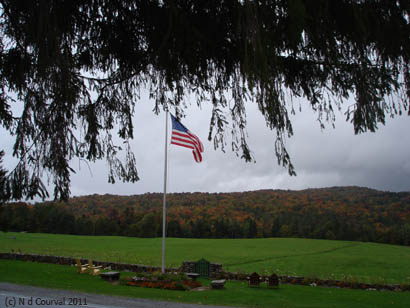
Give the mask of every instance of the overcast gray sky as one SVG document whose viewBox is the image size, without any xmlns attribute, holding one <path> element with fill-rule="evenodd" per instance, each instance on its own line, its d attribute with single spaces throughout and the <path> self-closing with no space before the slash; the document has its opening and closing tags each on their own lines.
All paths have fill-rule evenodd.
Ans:
<svg viewBox="0 0 410 308">
<path fill-rule="evenodd" d="M 381 125 L 376 133 L 369 133 L 354 135 L 352 124 L 345 121 L 345 116 L 341 113 L 336 112 L 335 130 L 328 124 L 325 130 L 321 130 L 315 114 L 302 102 L 302 111 L 291 117 L 294 128 L 294 136 L 286 141 L 287 146 L 297 173 L 296 177 L 289 176 L 286 168 L 278 167 L 274 149 L 275 134 L 266 127 L 263 117 L 252 103 L 247 104 L 248 141 L 257 163 L 247 163 L 231 152 L 228 145 L 226 154 L 214 149 L 213 144 L 207 140 L 211 109 L 204 105 L 201 110 L 194 104 L 187 111 L 182 123 L 202 140 L 205 150 L 203 154 L 203 162 L 199 164 L 194 161 L 191 150 L 171 145 L 169 149 L 168 192 L 232 192 L 262 189 L 288 189 L 295 190 L 335 186 L 346 186 L 355 185 L 387 191 L 410 191 L 410 117 L 406 115 L 392 119 L 387 117 L 385 126 Z M 164 149 L 165 117 L 164 113 L 156 115 L 152 112 L 153 102 L 143 97 L 136 105 L 134 128 L 135 138 L 131 143 L 135 153 L 140 179 L 137 183 L 121 183 L 109 184 L 107 180 L 107 166 L 105 161 L 87 164 L 76 160 L 72 161 L 72 167 L 77 171 L 72 176 L 72 196 L 104 193 L 123 195 L 142 194 L 148 192 L 162 192 L 164 172 Z M 4 165 L 11 170 L 15 162 L 10 155 L 13 140 L 2 129 L 1 134 L 0 148 L 7 152 Z M 52 186 L 48 193 L 53 194 Z"/>
</svg>

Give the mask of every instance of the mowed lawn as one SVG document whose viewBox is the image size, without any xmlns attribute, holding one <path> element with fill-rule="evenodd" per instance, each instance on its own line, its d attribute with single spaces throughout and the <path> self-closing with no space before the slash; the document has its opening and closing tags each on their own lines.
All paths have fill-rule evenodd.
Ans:
<svg viewBox="0 0 410 308">
<path fill-rule="evenodd" d="M 280 307 L 293 308 L 384 308 L 388 307 L 407 308 L 410 301 L 410 292 L 372 291 L 288 285 L 281 285 L 279 289 L 269 289 L 263 285 L 259 288 L 249 288 L 245 281 L 227 281 L 223 290 L 207 290 L 199 292 L 177 291 L 143 288 L 126 286 L 123 282 L 118 285 L 113 285 L 104 281 L 97 276 L 93 276 L 86 274 L 78 274 L 76 267 L 8 260 L 0 260 L 0 281 L 61 289 L 67 289 L 91 293 L 152 299 L 169 301 L 241 307 L 276 308 Z M 203 285 L 209 285 L 209 280 L 201 279 Z M 130 276 L 133 273 L 121 273 L 121 277 Z"/>
<path fill-rule="evenodd" d="M 224 270 L 248 272 L 273 273 L 323 278 L 330 278 L 382 283 L 410 283 L 410 247 L 371 243 L 302 239 L 269 238 L 265 239 L 192 239 L 166 238 L 166 265 L 172 267 L 179 267 L 184 260 L 197 260 L 204 258 L 215 263 L 221 263 Z M 67 235 L 0 232 L 0 252 L 16 252 L 75 257 L 90 258 L 96 260 L 161 266 L 161 238 L 151 238 L 147 239 L 126 237 L 102 236 L 79 236 Z"/>
</svg>

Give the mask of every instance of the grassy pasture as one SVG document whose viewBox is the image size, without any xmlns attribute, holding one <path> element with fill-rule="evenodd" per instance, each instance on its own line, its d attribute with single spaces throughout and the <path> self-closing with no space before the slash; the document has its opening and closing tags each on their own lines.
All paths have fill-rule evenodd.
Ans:
<svg viewBox="0 0 410 308">
<path fill-rule="evenodd" d="M 185 260 L 197 260 L 203 257 L 213 262 L 222 263 L 224 270 L 250 272 L 255 271 L 323 278 L 348 279 L 366 282 L 391 283 L 410 283 L 410 247 L 371 243 L 301 239 L 270 238 L 266 239 L 187 239 L 167 238 L 166 265 L 178 267 Z M 161 262 L 161 238 L 153 238 L 147 239 L 123 237 L 99 236 L 83 236 L 0 232 L 0 252 L 20 251 L 24 253 L 32 253 L 76 257 L 91 258 L 95 260 L 142 264 L 159 266 Z"/>
</svg>

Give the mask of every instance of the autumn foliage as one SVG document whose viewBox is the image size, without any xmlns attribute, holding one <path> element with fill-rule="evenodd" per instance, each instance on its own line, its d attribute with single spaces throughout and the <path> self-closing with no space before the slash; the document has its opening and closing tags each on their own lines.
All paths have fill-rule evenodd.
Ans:
<svg viewBox="0 0 410 308">
<path fill-rule="evenodd" d="M 321 189 L 312 189 L 297 191 L 273 190 L 265 190 L 236 193 L 177 193 L 167 195 L 167 237 L 218 238 L 294 237 L 328 239 L 368 241 L 406 245 L 410 244 L 410 192 L 394 193 L 356 187 L 334 187 Z M 72 198 L 68 203 L 48 202 L 31 205 L 23 203 L 13 203 L 0 208 L 0 230 L 97 235 L 117 235 L 141 237 L 156 237 L 162 235 L 162 193 L 147 193 L 142 195 L 128 196 L 104 195 L 91 195 Z"/>
</svg>

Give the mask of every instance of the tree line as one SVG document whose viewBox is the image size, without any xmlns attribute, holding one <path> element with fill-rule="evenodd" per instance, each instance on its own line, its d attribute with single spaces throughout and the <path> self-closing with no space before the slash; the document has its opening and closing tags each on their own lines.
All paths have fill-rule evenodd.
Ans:
<svg viewBox="0 0 410 308">
<path fill-rule="evenodd" d="M 295 191 L 279 191 L 269 190 L 239 193 L 210 194 L 206 193 L 186 193 L 169 195 L 167 218 L 167 236 L 187 238 L 241 238 L 290 237 L 377 242 L 404 245 L 410 245 L 410 193 L 397 193 L 381 192 L 363 188 L 350 187 Z M 10 203 L 0 208 L 0 230 L 89 235 L 115 235 L 139 237 L 158 237 L 162 235 L 161 194 L 148 194 L 132 196 L 95 195 L 72 198 L 68 203 L 60 202 L 48 202 L 33 204 L 19 203 Z"/>
</svg>

